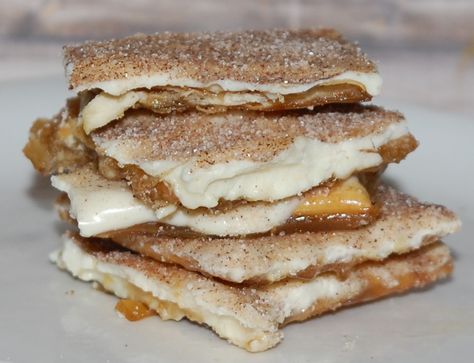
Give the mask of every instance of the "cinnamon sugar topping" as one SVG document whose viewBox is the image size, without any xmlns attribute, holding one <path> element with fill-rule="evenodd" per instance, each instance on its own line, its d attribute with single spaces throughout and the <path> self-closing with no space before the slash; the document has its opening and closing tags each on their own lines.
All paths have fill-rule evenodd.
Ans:
<svg viewBox="0 0 474 363">
<path fill-rule="evenodd" d="M 211 115 L 200 112 L 193 112 L 159 115 L 144 111 L 135 111 L 127 113 L 123 119 L 94 132 L 92 138 L 99 148 L 110 140 L 126 151 L 129 158 L 139 160 L 153 159 L 181 161 L 195 156 L 202 162 L 212 164 L 219 161 L 236 160 L 268 161 L 291 144 L 297 136 L 303 136 L 324 142 L 335 143 L 382 132 L 389 126 L 404 121 L 403 116 L 399 113 L 372 106 L 350 105 L 338 105 L 318 109 L 318 111 L 306 111 L 278 113 L 234 112 Z"/>
<path fill-rule="evenodd" d="M 99 42 L 89 42 L 75 46 L 65 46 L 64 51 L 65 63 L 68 71 L 70 89 L 90 84 L 105 81 L 126 79 L 154 74 L 164 74 L 175 79 L 188 79 L 205 84 L 220 80 L 228 80 L 258 84 L 296 84 L 309 83 L 336 76 L 347 71 L 367 73 L 376 73 L 376 67 L 357 46 L 344 40 L 338 32 L 330 29 L 310 30 L 282 30 L 200 33 L 171 33 L 167 32 L 150 35 L 139 34 L 122 39 Z"/>
</svg>

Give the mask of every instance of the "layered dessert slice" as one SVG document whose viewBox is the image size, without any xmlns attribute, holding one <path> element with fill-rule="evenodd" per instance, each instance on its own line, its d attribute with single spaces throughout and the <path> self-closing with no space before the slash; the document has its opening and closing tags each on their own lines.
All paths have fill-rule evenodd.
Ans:
<svg viewBox="0 0 474 363">
<path fill-rule="evenodd" d="M 410 289 L 419 288 L 449 275 L 452 269 L 452 260 L 447 247 L 438 241 L 414 252 L 398 256 L 392 256 L 380 262 L 369 262 L 358 265 L 342 275 L 327 272 L 307 281 L 289 280 L 265 286 L 230 285 L 181 268 L 131 253 L 105 240 L 85 239 L 75 234 L 65 234 L 63 247 L 50 257 L 61 268 L 67 270 L 74 276 L 85 281 L 90 281 L 123 299 L 117 305 L 117 310 L 132 321 L 156 312 L 162 319 L 180 320 L 185 317 L 195 322 L 206 325 L 229 342 L 252 352 L 264 351 L 278 344 L 283 338 L 281 327 L 291 322 L 305 320 L 317 315 L 343 307 L 380 298 L 392 294 L 400 293 Z"/>
<path fill-rule="evenodd" d="M 144 108 L 160 114 L 196 108 L 206 112 L 220 112 L 235 108 L 257 110 L 280 110 L 313 107 L 326 104 L 365 101 L 378 94 L 381 86 L 381 79 L 375 66 L 357 46 L 344 40 L 340 34 L 330 29 L 285 31 L 287 30 L 200 33 L 162 33 L 151 35 L 138 35 L 117 40 L 90 43 L 65 47 L 65 62 L 69 87 L 82 96 L 81 115 L 86 133 L 98 128 L 119 117 L 129 108 Z"/>
<path fill-rule="evenodd" d="M 380 261 L 394 254 L 403 254 L 420 248 L 455 232 L 459 227 L 459 220 L 451 211 L 442 206 L 421 202 L 384 185 L 380 185 L 374 192 L 374 199 L 381 211 L 377 219 L 367 226 L 351 230 L 345 229 L 290 233 L 283 233 L 233 237 L 212 237 L 207 235 L 179 234 L 171 234 L 162 229 L 151 226 L 136 225 L 129 228 L 102 233 L 97 236 L 109 239 L 124 247 L 162 262 L 179 265 L 189 270 L 197 271 L 205 275 L 236 283 L 265 284 L 288 278 L 310 279 L 319 274 L 328 271 L 340 272 L 367 260 Z M 74 223 L 79 220 L 79 230 L 82 231 L 80 219 L 71 220 L 71 215 L 67 209 L 62 216 Z M 87 197 L 87 201 L 96 205 L 102 202 L 98 201 Z"/>
<path fill-rule="evenodd" d="M 71 101 L 69 108 L 50 121 L 39 120 L 33 127 L 25 152 L 37 169 L 46 174 L 55 173 L 52 184 L 69 195 L 73 217 L 77 217 L 83 236 L 89 236 L 146 223 L 145 229 L 186 229 L 206 235 L 230 236 L 267 233 L 356 228 L 374 222 L 380 210 L 371 196 L 379 174 L 391 162 L 398 162 L 416 147 L 416 141 L 409 132 L 404 118 L 398 113 L 371 106 L 350 105 L 325 107 L 316 111 L 298 111 L 282 113 L 259 113 L 243 111 L 211 115 L 195 111 L 166 115 L 137 110 L 129 111 L 120 119 L 88 135 L 83 134 L 77 111 L 77 102 Z M 110 190 L 106 201 L 90 207 L 95 195 L 104 196 L 103 190 Z M 89 201 L 88 205 L 81 204 L 82 198 Z"/>
</svg>

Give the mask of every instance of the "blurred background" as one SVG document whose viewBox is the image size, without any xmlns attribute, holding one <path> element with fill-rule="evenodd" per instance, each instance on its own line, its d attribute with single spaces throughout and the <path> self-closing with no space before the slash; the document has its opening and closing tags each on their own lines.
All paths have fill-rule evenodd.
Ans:
<svg viewBox="0 0 474 363">
<path fill-rule="evenodd" d="M 432 108 L 474 115 L 474 0 L 398 0 L 360 1 L 337 0 L 326 1 L 290 0 L 101 0 L 0 0 L 0 82 L 36 77 L 62 76 L 61 46 L 65 43 L 78 42 L 88 39 L 103 39 L 122 36 L 138 32 L 149 33 L 166 30 L 177 31 L 228 30 L 254 28 L 288 27 L 292 28 L 328 26 L 337 28 L 345 34 L 347 38 L 358 41 L 366 52 L 377 61 L 384 80 L 383 97 L 399 102 L 409 102 Z"/>
</svg>

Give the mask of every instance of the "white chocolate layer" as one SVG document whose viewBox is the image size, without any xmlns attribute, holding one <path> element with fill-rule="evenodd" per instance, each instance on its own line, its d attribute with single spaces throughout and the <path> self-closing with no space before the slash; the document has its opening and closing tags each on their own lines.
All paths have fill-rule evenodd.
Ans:
<svg viewBox="0 0 474 363">
<path fill-rule="evenodd" d="M 150 175 L 159 177 L 166 182 L 183 205 L 191 210 L 200 207 L 211 208 L 217 206 L 219 200 L 273 201 L 291 197 L 314 187 L 331 178 L 344 179 L 361 170 L 381 165 L 383 160 L 377 149 L 387 143 L 408 134 L 406 121 L 389 125 L 382 133 L 349 139 L 338 143 L 324 142 L 306 137 L 298 137 L 284 150 L 268 161 L 260 162 L 245 160 L 233 160 L 208 166 L 199 165 L 196 158 L 192 157 L 184 161 L 162 160 L 145 160 L 130 158 L 127 150 L 131 147 L 122 140 L 100 141 L 98 145 L 103 153 L 123 164 L 133 164 L 138 166 Z"/>
<path fill-rule="evenodd" d="M 149 222 L 159 222 L 173 226 L 186 227 L 198 232 L 209 235 L 228 236 L 266 232 L 286 222 L 300 202 L 300 198 L 295 197 L 272 203 L 249 203 L 240 205 L 224 212 L 215 213 L 201 210 L 195 211 L 172 205 L 167 206 L 155 211 L 150 208 L 134 197 L 125 182 L 117 181 L 109 181 L 86 169 L 75 173 L 52 176 L 52 183 L 55 188 L 67 193 L 70 201 L 70 214 L 77 221 L 81 236 L 88 237 L 96 235 L 101 233 L 130 227 L 137 224 Z"/>
<path fill-rule="evenodd" d="M 317 82 L 305 85 L 290 85 L 278 86 L 272 91 L 271 87 L 265 90 L 259 85 L 254 85 L 231 81 L 221 81 L 211 85 L 205 85 L 193 86 L 197 88 L 211 88 L 217 85 L 227 94 L 222 98 L 209 96 L 209 104 L 220 106 L 233 106 L 251 103 L 264 104 L 282 95 L 304 92 L 315 86 L 323 86 L 327 84 L 342 83 L 355 83 L 361 85 L 370 95 L 374 96 L 379 93 L 381 85 L 381 80 L 379 75 L 375 73 L 371 74 L 352 72 L 346 72 L 341 75 Z M 137 87 L 133 87 L 116 92 L 115 88 L 101 87 L 105 92 L 99 94 L 90 102 L 85 106 L 81 112 L 81 118 L 85 132 L 88 134 L 95 129 L 99 128 L 122 116 L 126 110 L 130 109 L 138 102 L 147 98 L 147 92 L 134 90 L 134 88 L 144 87 L 149 88 L 156 86 L 177 86 L 172 83 L 159 83 L 155 85 L 149 84 L 149 80 L 142 81 L 137 81 Z M 185 88 L 189 82 L 183 81 L 182 84 Z M 110 82 L 123 82 L 121 81 L 107 81 Z M 255 92 L 255 91 L 264 92 L 261 94 Z"/>
<path fill-rule="evenodd" d="M 304 92 L 315 86 L 336 83 L 354 83 L 361 84 L 371 96 L 375 96 L 379 94 L 382 86 L 382 77 L 377 73 L 365 73 L 361 72 L 347 71 L 336 76 L 314 82 L 303 84 L 280 83 L 270 84 L 259 84 L 236 81 L 229 79 L 217 80 L 206 84 L 192 79 L 180 78 L 170 73 L 160 73 L 152 75 L 134 77 L 130 77 L 123 79 L 111 80 L 80 85 L 73 90 L 78 93 L 85 90 L 100 89 L 112 95 L 121 95 L 133 89 L 142 88 L 146 88 L 150 89 L 154 87 L 165 86 L 170 86 L 200 88 L 211 89 L 217 86 L 224 91 L 238 92 L 245 91 L 252 91 L 285 95 Z M 69 76 L 72 71 L 72 64 L 68 64 L 67 72 Z"/>
</svg>

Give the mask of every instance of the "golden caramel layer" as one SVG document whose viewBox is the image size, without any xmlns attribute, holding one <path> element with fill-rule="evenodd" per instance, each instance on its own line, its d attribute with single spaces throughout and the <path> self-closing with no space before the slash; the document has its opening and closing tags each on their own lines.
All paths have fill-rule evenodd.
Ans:
<svg viewBox="0 0 474 363">
<path fill-rule="evenodd" d="M 128 299 L 121 299 L 116 303 L 115 310 L 118 312 L 128 320 L 131 321 L 137 321 L 155 315 L 155 312 L 148 307 L 147 305 L 142 302 L 134 300 Z"/>
<path fill-rule="evenodd" d="M 279 111 L 320 106 L 332 103 L 352 103 L 370 100 L 371 96 L 367 93 L 362 85 L 346 83 L 336 84 L 316 86 L 304 92 L 286 95 L 269 95 L 259 92 L 214 92 L 204 89 L 170 87 L 156 88 L 147 92 L 147 97 L 139 100 L 135 107 L 147 109 L 159 113 L 181 112 L 195 108 L 208 113 L 224 112 L 228 109 L 234 109 L 268 111 Z M 245 101 L 244 97 L 247 93 L 254 96 L 255 100 Z M 225 98 L 234 98 L 233 103 Z"/>
<path fill-rule="evenodd" d="M 373 206 L 369 194 L 362 184 L 356 178 L 352 178 L 335 184 L 328 188 L 317 188 L 314 192 L 307 195 L 302 203 L 293 211 L 293 217 L 308 216 L 315 216 L 341 214 L 361 214 L 368 213 Z"/>
</svg>

